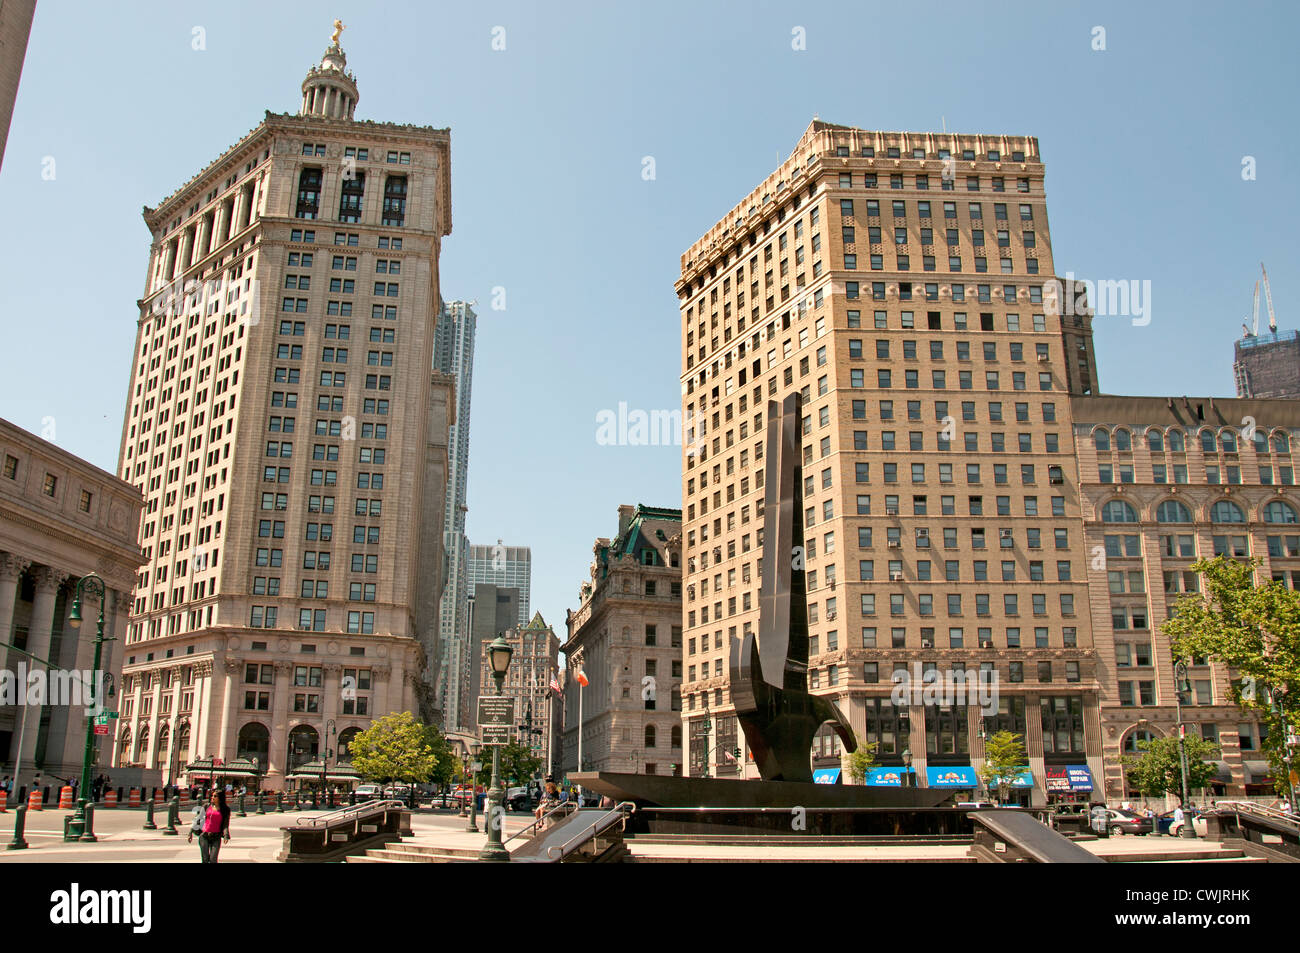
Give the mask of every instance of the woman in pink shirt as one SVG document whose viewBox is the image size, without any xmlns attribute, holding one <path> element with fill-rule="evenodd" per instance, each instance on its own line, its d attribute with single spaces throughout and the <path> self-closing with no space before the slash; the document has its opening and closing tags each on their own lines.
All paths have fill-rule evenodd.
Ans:
<svg viewBox="0 0 1300 953">
<path fill-rule="evenodd" d="M 202 863 L 217 863 L 222 841 L 230 841 L 229 822 L 230 811 L 225 801 L 224 791 L 217 789 L 211 795 L 204 814 L 200 842 Z"/>
</svg>

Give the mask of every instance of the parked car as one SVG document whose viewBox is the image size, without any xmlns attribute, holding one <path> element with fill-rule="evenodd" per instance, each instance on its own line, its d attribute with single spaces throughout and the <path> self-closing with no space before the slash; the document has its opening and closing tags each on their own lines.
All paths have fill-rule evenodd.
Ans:
<svg viewBox="0 0 1300 953">
<path fill-rule="evenodd" d="M 1156 821 L 1156 829 L 1158 833 L 1174 836 L 1181 836 L 1181 829 L 1174 826 L 1174 811 L 1172 810 L 1157 816 Z M 1204 837 L 1208 828 L 1200 810 L 1190 809 L 1184 813 L 1191 816 L 1194 831 L 1199 836 Z"/>
<path fill-rule="evenodd" d="M 357 802 L 361 802 L 378 799 L 382 796 L 382 790 L 380 786 L 376 784 L 362 784 L 357 787 L 355 791 Z"/>
<path fill-rule="evenodd" d="M 1154 828 L 1153 819 L 1146 817 L 1131 810 L 1127 811 L 1120 809 L 1107 809 L 1108 826 L 1113 833 L 1121 833 L 1143 835 L 1151 833 Z"/>
</svg>

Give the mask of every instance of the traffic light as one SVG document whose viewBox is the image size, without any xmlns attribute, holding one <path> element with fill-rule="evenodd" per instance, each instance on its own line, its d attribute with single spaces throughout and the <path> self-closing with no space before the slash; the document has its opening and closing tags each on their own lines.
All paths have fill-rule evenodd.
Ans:
<svg viewBox="0 0 1300 953">
<path fill-rule="evenodd" d="M 741 748 L 738 746 L 734 746 L 733 753 L 736 758 L 739 759 L 741 755 Z"/>
</svg>

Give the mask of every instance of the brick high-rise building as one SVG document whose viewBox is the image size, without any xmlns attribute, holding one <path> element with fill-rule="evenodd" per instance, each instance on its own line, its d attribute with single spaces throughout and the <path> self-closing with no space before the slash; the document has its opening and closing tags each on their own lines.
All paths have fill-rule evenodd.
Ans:
<svg viewBox="0 0 1300 953">
<path fill-rule="evenodd" d="M 138 578 L 124 658 L 115 763 L 155 767 L 166 780 L 183 776 L 185 755 L 257 758 L 272 787 L 327 746 L 345 757 L 348 738 L 378 715 L 396 711 L 431 712 L 431 665 L 436 662 L 449 428 L 454 419 L 453 380 L 432 370 L 441 240 L 451 231 L 449 133 L 446 129 L 354 119 L 358 90 L 335 31 L 331 47 L 305 77 L 298 114 L 267 113 L 256 127 L 145 216 L 152 238 L 121 445 L 120 475 L 146 495 L 139 540 L 146 560 Z"/>
<path fill-rule="evenodd" d="M 1038 142 L 1032 137 L 867 131 L 814 120 L 790 157 L 683 254 L 677 287 L 682 317 L 684 565 L 684 709 L 690 773 L 737 774 L 728 739 L 739 738 L 727 675 L 729 645 L 757 626 L 763 508 L 763 450 L 767 403 L 799 390 L 804 399 L 802 468 L 812 691 L 835 697 L 860 739 L 878 744 L 878 762 L 900 767 L 906 750 L 922 784 L 972 778 L 982 759 L 982 735 L 1007 728 L 1026 738 L 1035 802 L 1046 797 L 1046 770 L 1086 764 L 1095 779 L 1103 777 L 1096 658 L 1088 609 L 1088 579 L 1069 397 L 1097 387 L 1088 315 L 1054 313 L 1052 251 Z M 972 704 L 894 704 L 892 677 L 915 663 L 921 670 L 998 672 L 998 710 L 985 715 Z M 826 728 L 815 744 L 816 766 L 839 766 L 838 744 Z"/>
<path fill-rule="evenodd" d="M 1177 733 L 1174 658 L 1161 628 L 1179 598 L 1201 585 L 1192 563 L 1217 555 L 1263 558 L 1259 577 L 1300 589 L 1300 495 L 1295 484 L 1295 451 L 1300 435 L 1300 404 L 1292 400 L 1096 396 L 1072 398 L 1071 411 L 1078 451 L 1092 622 L 1102 694 L 1101 717 L 1106 794 L 1112 802 L 1137 795 L 1126 782 L 1122 757 L 1139 755 L 1138 742 Z M 1188 660 L 1192 695 L 1183 702 L 1184 722 L 1220 747 L 1219 774 L 1209 794 L 1273 794 L 1258 719 L 1242 712 L 1229 696 L 1231 670 L 1204 658 Z M 1246 420 L 1258 424 L 1246 437 L 1241 430 Z"/>
</svg>

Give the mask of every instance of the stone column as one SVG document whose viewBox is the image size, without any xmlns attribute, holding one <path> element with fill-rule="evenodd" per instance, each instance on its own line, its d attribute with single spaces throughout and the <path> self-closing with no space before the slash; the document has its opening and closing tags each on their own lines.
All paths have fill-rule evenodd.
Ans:
<svg viewBox="0 0 1300 953">
<path fill-rule="evenodd" d="M 220 723 L 220 735 L 215 741 L 214 752 L 216 756 L 225 759 L 234 757 L 237 739 L 231 737 L 231 732 L 234 716 L 235 692 L 236 682 L 243 667 L 240 659 L 226 658 L 224 664 L 224 679 L 221 706 L 219 713 Z"/>
<path fill-rule="evenodd" d="M 194 248 L 193 264 L 202 259 L 207 253 L 211 235 L 212 220 L 210 215 L 203 215 L 198 224 L 197 236 Z"/>
<path fill-rule="evenodd" d="M 184 666 L 178 665 L 172 669 L 173 681 L 171 695 L 171 709 L 168 720 L 171 727 L 167 766 L 164 772 L 163 784 L 177 784 L 184 767 L 178 758 L 182 719 L 180 710 L 181 696 L 184 679 Z"/>
<path fill-rule="evenodd" d="M 47 660 L 50 652 L 55 607 L 62 576 L 60 572 L 45 566 L 38 566 L 33 571 L 35 591 L 26 651 L 42 660 Z M 38 740 L 42 707 L 33 705 L 27 712 L 26 729 L 22 740 L 21 758 L 24 765 L 33 767 Z M 48 667 L 28 660 L 28 672 L 44 669 Z M 47 705 L 53 700 L 46 698 Z"/>
<path fill-rule="evenodd" d="M 267 773 L 278 771 L 287 776 L 289 748 L 288 735 L 293 714 L 291 710 L 290 693 L 294 666 L 292 662 L 287 660 L 279 660 L 274 663 L 274 682 L 267 757 L 268 762 Z"/>
<path fill-rule="evenodd" d="M 389 713 L 388 700 L 388 684 L 391 670 L 388 665 L 372 666 L 372 696 L 375 703 L 372 717 L 379 718 Z"/>
<path fill-rule="evenodd" d="M 18 587 L 23 570 L 27 567 L 28 562 L 13 554 L 5 552 L 0 554 L 0 642 L 13 643 L 13 616 L 18 594 Z M 15 662 L 18 656 L 14 656 Z"/>
<path fill-rule="evenodd" d="M 217 208 L 213 233 L 212 248 L 214 249 L 220 246 L 226 239 L 226 231 L 229 221 L 229 207 L 226 202 L 222 202 Z"/>
<path fill-rule="evenodd" d="M 128 751 L 127 764 L 136 763 L 140 758 L 140 733 L 144 723 L 141 717 L 141 712 L 143 693 L 143 683 L 144 673 L 135 673 L 132 691 L 132 700 L 130 726 L 132 730 L 131 741 Z M 133 752 L 137 755 L 134 759 L 130 756 Z"/>
<path fill-rule="evenodd" d="M 211 658 L 205 658 L 195 663 L 194 668 L 193 698 L 194 702 L 191 714 L 191 760 L 197 760 L 205 757 L 210 753 L 209 740 L 209 714 L 213 706 L 211 700 L 213 665 Z"/>
<path fill-rule="evenodd" d="M 84 711 L 82 707 L 59 706 L 52 713 L 46 747 L 46 763 L 53 770 L 55 765 L 61 765 L 61 770 L 72 771 L 79 777 L 84 751 Z M 91 668 L 89 659 L 82 665 L 83 642 L 80 631 L 71 627 L 69 620 L 73 603 L 73 593 L 70 586 L 65 586 L 65 602 L 61 622 L 63 636 L 60 651 L 59 666 L 77 672 L 73 679 L 81 691 L 86 692 L 95 687 L 92 680 L 83 675 Z"/>
<path fill-rule="evenodd" d="M 913 784 L 917 787 L 928 786 L 926 775 L 927 760 L 927 735 L 925 721 L 925 707 L 921 705 L 909 705 L 909 732 L 908 747 L 912 754 L 912 766 L 914 774 Z"/>
</svg>

